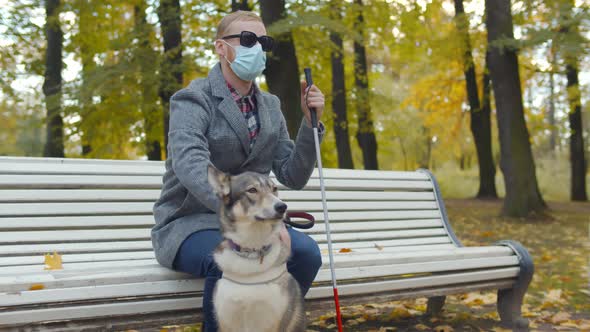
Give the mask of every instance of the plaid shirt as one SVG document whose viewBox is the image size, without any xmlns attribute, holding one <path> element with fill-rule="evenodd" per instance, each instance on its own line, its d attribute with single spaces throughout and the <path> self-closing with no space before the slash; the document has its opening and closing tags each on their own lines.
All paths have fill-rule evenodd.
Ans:
<svg viewBox="0 0 590 332">
<path fill-rule="evenodd" d="M 252 87 L 246 96 L 239 95 L 241 94 L 227 82 L 227 85 L 238 107 L 244 116 L 246 121 L 249 132 L 250 144 L 250 151 L 254 143 L 259 132 L 260 128 L 260 122 L 256 104 L 255 93 L 256 86 L 252 83 Z"/>
</svg>

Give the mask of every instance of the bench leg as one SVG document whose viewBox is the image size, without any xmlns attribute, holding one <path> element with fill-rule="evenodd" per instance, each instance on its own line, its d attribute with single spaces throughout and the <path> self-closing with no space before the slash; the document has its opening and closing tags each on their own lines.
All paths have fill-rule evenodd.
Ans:
<svg viewBox="0 0 590 332">
<path fill-rule="evenodd" d="M 532 259 L 527 250 L 519 243 L 515 241 L 498 241 L 497 245 L 509 246 L 519 258 L 520 266 L 520 272 L 512 289 L 503 289 L 498 291 L 498 298 L 497 307 L 502 326 L 516 329 L 524 329 L 528 327 L 528 319 L 522 317 L 521 308 L 524 296 L 532 279 L 534 271 L 534 267 Z"/>
<path fill-rule="evenodd" d="M 439 314 L 443 307 L 446 299 L 446 296 L 436 296 L 428 298 L 426 314 L 430 316 L 434 316 Z"/>
</svg>

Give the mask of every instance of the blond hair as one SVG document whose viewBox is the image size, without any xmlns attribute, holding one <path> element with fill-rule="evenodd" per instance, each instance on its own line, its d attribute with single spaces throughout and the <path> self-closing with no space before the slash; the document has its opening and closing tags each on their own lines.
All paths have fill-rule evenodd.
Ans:
<svg viewBox="0 0 590 332">
<path fill-rule="evenodd" d="M 229 27 L 233 22 L 240 21 L 255 21 L 263 23 L 261 18 L 255 13 L 250 11 L 245 11 L 239 10 L 225 16 L 220 22 L 217 28 L 216 40 L 224 36 Z"/>
</svg>

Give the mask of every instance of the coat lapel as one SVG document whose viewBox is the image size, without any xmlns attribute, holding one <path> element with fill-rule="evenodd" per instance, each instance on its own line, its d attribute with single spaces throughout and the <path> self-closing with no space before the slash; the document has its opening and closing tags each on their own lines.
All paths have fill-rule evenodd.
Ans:
<svg viewBox="0 0 590 332">
<path fill-rule="evenodd" d="M 271 124 L 270 119 L 269 110 L 265 99 L 260 92 L 258 88 L 255 96 L 257 105 L 257 109 L 260 122 L 260 129 L 252 148 L 251 152 L 246 160 L 243 165 L 247 164 L 259 154 L 261 150 L 267 147 L 267 142 L 271 132 L 273 128 Z"/>
<path fill-rule="evenodd" d="M 218 109 L 229 123 L 232 129 L 238 137 L 247 156 L 250 152 L 249 141 L 249 135 L 248 128 L 243 115 L 232 97 L 222 73 L 220 63 L 218 63 L 210 72 L 208 76 L 211 86 L 212 94 L 217 97 L 222 98 L 222 100 L 218 105 Z"/>
</svg>

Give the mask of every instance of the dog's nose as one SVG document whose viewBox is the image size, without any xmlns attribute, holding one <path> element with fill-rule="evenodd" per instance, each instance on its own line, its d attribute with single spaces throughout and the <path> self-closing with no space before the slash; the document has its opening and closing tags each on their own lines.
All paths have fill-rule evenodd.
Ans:
<svg viewBox="0 0 590 332">
<path fill-rule="evenodd" d="M 279 213 L 285 213 L 285 212 L 287 208 L 287 204 L 281 202 L 274 205 L 274 209 Z"/>
</svg>

